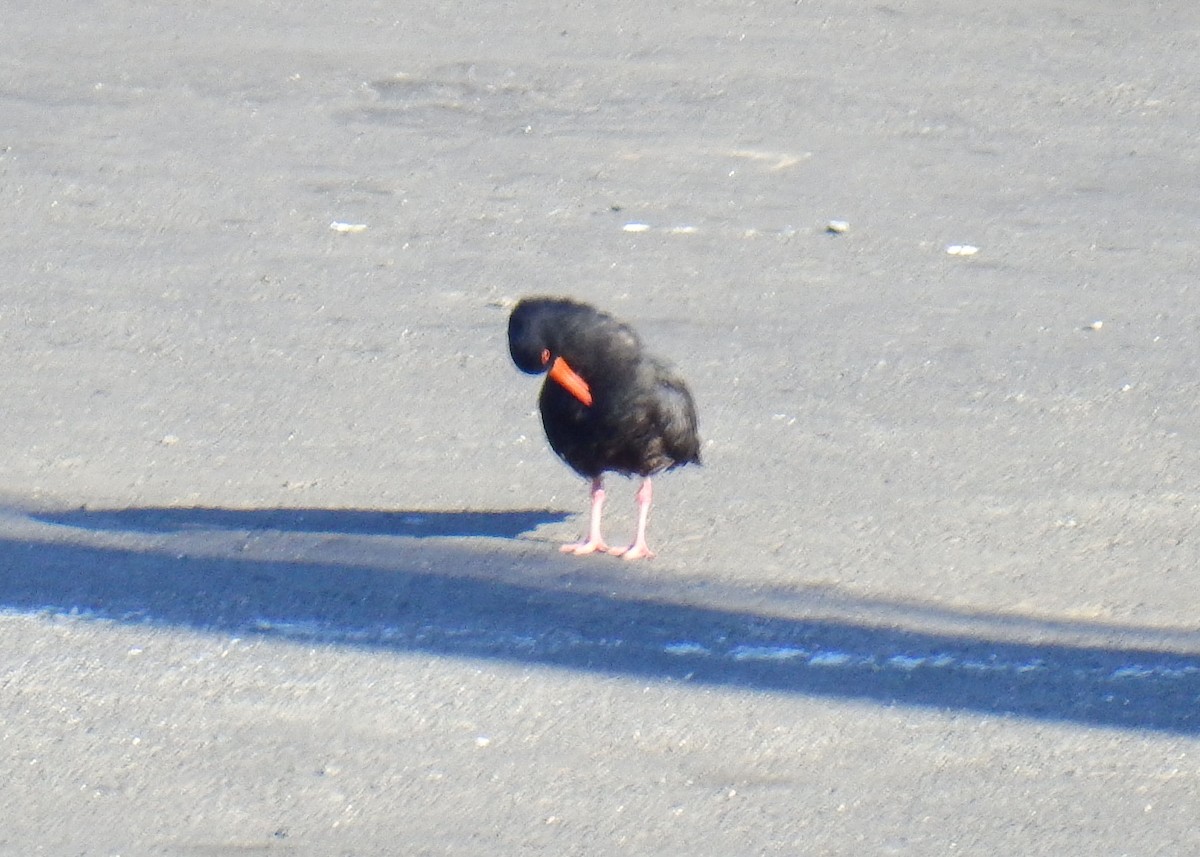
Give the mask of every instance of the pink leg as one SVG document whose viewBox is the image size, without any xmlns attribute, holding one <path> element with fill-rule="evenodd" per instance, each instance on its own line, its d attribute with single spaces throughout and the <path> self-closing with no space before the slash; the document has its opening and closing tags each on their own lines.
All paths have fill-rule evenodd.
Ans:
<svg viewBox="0 0 1200 857">
<path fill-rule="evenodd" d="M 584 555 L 596 552 L 605 552 L 609 550 L 601 535 L 601 525 L 602 509 L 605 497 L 602 477 L 598 477 L 593 480 L 591 487 L 591 506 L 589 532 L 588 537 L 585 541 L 562 545 L 560 551 L 577 555 Z"/>
<path fill-rule="evenodd" d="M 629 547 L 621 549 L 612 549 L 612 553 L 617 554 L 628 560 L 655 557 L 654 552 L 648 547 L 645 534 L 652 497 L 652 485 L 651 480 L 648 476 L 643 482 L 636 495 L 636 500 L 638 511 L 638 519 L 637 530 L 634 542 Z"/>
</svg>

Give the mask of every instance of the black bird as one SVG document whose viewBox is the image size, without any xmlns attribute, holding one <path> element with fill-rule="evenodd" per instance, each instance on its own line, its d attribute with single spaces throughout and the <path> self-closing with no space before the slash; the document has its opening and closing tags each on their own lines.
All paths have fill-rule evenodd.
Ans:
<svg viewBox="0 0 1200 857">
<path fill-rule="evenodd" d="M 586 304 L 560 298 L 523 298 L 511 312 L 508 325 L 509 349 L 517 368 L 529 374 L 549 373 L 538 398 L 542 421 L 550 446 L 574 470 L 591 481 L 591 512 L 588 539 L 561 547 L 563 551 L 579 555 L 605 551 L 631 559 L 654 556 L 646 543 L 645 530 L 652 497 L 652 475 L 699 460 L 696 406 L 683 380 L 668 363 L 646 352 L 637 334 L 628 325 Z M 603 475 L 606 471 L 644 477 L 637 494 L 638 520 L 636 537 L 629 547 L 609 549 L 600 533 L 604 498 Z"/>
</svg>

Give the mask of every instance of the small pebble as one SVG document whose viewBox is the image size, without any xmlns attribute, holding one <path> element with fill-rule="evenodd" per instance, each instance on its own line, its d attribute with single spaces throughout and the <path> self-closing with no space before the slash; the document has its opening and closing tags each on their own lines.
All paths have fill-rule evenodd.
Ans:
<svg viewBox="0 0 1200 857">
<path fill-rule="evenodd" d="M 1103 320 L 1096 320 L 1089 324 L 1084 327 L 1084 329 L 1095 331 L 1101 330 L 1103 326 Z"/>
<path fill-rule="evenodd" d="M 970 256 L 979 252 L 978 246 L 964 244 L 962 245 L 956 244 L 947 246 L 946 251 L 947 254 L 957 256 Z"/>
<path fill-rule="evenodd" d="M 359 233 L 364 231 L 368 228 L 366 224 L 358 224 L 335 221 L 330 224 L 330 229 L 336 232 L 344 234 L 353 233 Z"/>
<path fill-rule="evenodd" d="M 832 220 L 827 223 L 826 231 L 833 234 L 842 234 L 848 231 L 850 225 L 848 221 L 842 220 Z"/>
<path fill-rule="evenodd" d="M 649 224 L 636 222 L 629 222 L 622 227 L 624 232 L 638 233 L 647 231 L 651 228 Z"/>
</svg>

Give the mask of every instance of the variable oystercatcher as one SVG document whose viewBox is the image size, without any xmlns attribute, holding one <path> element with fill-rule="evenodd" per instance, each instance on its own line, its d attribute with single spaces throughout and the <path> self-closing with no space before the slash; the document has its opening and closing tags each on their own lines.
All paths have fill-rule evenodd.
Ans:
<svg viewBox="0 0 1200 857">
<path fill-rule="evenodd" d="M 530 374 L 549 373 L 538 398 L 543 425 L 551 448 L 574 470 L 591 481 L 591 512 L 588 539 L 561 547 L 563 551 L 579 555 L 602 551 L 633 559 L 654 556 L 646 542 L 645 531 L 652 498 L 652 475 L 699 460 L 696 406 L 683 380 L 668 363 L 645 352 L 637 334 L 627 325 L 589 305 L 566 299 L 541 297 L 521 300 L 510 314 L 508 329 L 510 353 L 518 369 Z M 629 547 L 610 549 L 600 535 L 604 498 L 603 475 L 606 471 L 644 477 L 636 496 L 638 521 L 635 539 Z"/>
</svg>

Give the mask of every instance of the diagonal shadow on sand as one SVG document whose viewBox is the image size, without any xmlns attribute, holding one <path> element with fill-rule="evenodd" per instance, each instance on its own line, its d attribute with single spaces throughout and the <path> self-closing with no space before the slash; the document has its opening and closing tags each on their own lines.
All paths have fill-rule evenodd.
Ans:
<svg viewBox="0 0 1200 857">
<path fill-rule="evenodd" d="M 337 533 L 352 535 L 385 535 L 415 538 L 434 537 L 477 537 L 514 538 L 543 524 L 563 522 L 573 513 L 563 511 L 537 510 L 471 511 L 398 511 L 306 508 L 234 509 L 206 507 L 180 507 L 176 508 L 135 508 L 96 510 L 80 509 L 38 513 L 35 517 L 43 522 L 94 530 L 131 531 L 147 533 L 168 533 L 192 530 L 232 530 L 247 531 L 270 530 L 286 532 Z"/>
<path fill-rule="evenodd" d="M 561 520 L 560 512 L 382 512 L 346 510 L 126 509 L 1 515 L 0 520 L 0 611 L 79 615 L 86 618 L 359 647 L 383 651 L 493 660 L 638 678 L 827 697 L 1189 735 L 1200 732 L 1200 634 L 956 612 L 940 608 L 839 596 L 832 602 L 806 590 L 770 591 L 665 576 L 606 558 L 584 563 L 559 556 L 548 546 L 510 538 L 519 527 Z M 433 522 L 404 532 L 404 522 L 412 516 Z"/>
</svg>

